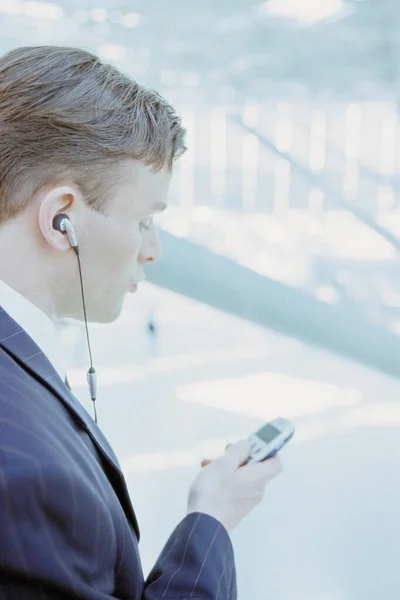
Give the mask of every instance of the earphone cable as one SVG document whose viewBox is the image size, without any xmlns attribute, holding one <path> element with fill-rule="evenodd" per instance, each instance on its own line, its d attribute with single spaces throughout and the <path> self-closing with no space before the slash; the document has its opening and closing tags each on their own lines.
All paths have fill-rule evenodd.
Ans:
<svg viewBox="0 0 400 600">
<path fill-rule="evenodd" d="M 93 368 L 92 354 L 88 329 L 86 306 L 84 293 L 83 282 L 81 263 L 79 253 L 76 253 L 77 255 L 79 272 L 81 288 L 82 300 L 84 316 L 85 326 L 88 345 L 89 354 L 90 362 L 90 367 Z"/>
<path fill-rule="evenodd" d="M 90 368 L 87 375 L 90 394 L 93 403 L 95 420 L 97 424 L 96 393 L 96 372 L 93 366 L 92 354 L 89 335 L 87 315 L 85 299 L 83 283 L 82 270 L 78 247 L 74 247 L 74 250 L 77 257 L 80 280 L 82 300 L 84 316 L 86 334 L 88 346 L 89 355 L 90 363 Z"/>
</svg>

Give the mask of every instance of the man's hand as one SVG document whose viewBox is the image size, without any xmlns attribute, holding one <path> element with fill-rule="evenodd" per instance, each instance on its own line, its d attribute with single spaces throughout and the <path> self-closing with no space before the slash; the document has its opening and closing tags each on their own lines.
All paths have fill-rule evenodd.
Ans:
<svg viewBox="0 0 400 600">
<path fill-rule="evenodd" d="M 225 455 L 213 461 L 205 459 L 201 464 L 205 468 L 195 479 L 190 489 L 188 501 L 188 513 L 197 512 L 208 514 L 221 522 L 228 531 L 232 531 L 239 523 L 263 498 L 266 485 L 281 472 L 282 468 L 280 460 L 277 456 L 260 463 L 245 465 L 250 453 L 250 444 L 248 440 L 243 440 L 227 447 Z"/>
</svg>

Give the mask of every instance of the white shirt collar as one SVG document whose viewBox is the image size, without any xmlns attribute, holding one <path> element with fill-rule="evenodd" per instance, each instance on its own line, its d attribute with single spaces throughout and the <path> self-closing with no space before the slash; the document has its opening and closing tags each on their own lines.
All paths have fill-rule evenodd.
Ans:
<svg viewBox="0 0 400 600">
<path fill-rule="evenodd" d="M 45 355 L 64 381 L 66 371 L 65 366 L 65 359 L 56 325 L 47 315 L 24 297 L 2 281 L 0 279 L 0 306 L 23 328 Z"/>
</svg>

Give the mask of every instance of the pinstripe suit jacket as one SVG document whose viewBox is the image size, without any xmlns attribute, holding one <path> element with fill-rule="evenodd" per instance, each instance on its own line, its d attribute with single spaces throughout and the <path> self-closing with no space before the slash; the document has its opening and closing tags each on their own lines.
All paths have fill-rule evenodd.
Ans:
<svg viewBox="0 0 400 600">
<path fill-rule="evenodd" d="M 219 522 L 208 515 L 197 513 L 187 515 L 177 526 L 145 582 L 138 549 L 139 527 L 116 456 L 99 428 L 65 385 L 46 357 L 23 329 L 0 307 L 0 600 L 106 600 L 110 599 L 151 600 L 235 600 L 237 595 L 233 548 L 228 534 Z"/>
</svg>

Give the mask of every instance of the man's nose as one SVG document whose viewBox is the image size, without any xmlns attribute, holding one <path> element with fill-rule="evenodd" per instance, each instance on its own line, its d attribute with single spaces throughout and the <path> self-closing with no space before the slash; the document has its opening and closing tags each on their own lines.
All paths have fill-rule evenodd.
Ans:
<svg viewBox="0 0 400 600">
<path fill-rule="evenodd" d="M 147 235 L 143 237 L 141 248 L 139 254 L 139 261 L 141 264 L 145 264 L 157 261 L 161 255 L 161 247 L 159 239 L 157 234 L 154 229 Z"/>
</svg>

